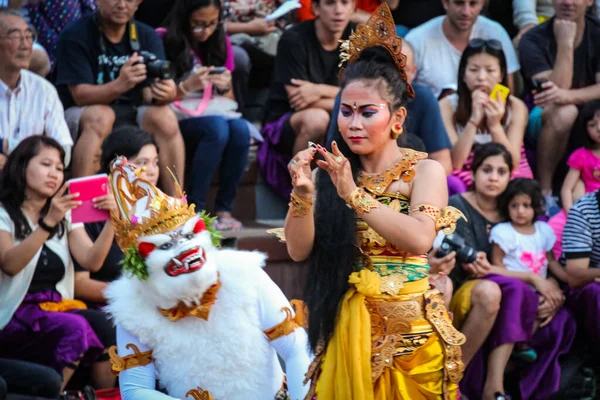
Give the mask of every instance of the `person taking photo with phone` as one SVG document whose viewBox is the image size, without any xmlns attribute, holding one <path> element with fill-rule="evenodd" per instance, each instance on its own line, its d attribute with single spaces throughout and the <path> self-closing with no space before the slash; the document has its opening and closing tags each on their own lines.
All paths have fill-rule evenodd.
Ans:
<svg viewBox="0 0 600 400">
<path fill-rule="evenodd" d="M 458 92 L 442 99 L 439 103 L 445 127 L 453 146 L 451 152 L 454 175 L 460 179 L 468 189 L 472 182 L 471 165 L 474 151 L 479 145 L 492 142 L 503 144 L 511 154 L 514 170 L 513 177 L 534 178 L 524 151 L 523 140 L 526 127 L 528 114 L 525 104 L 519 99 L 513 96 L 503 97 L 497 87 L 505 91 L 508 84 L 507 63 L 501 43 L 494 39 L 472 39 L 461 57 L 458 73 Z"/>
<path fill-rule="evenodd" d="M 71 223 L 71 210 L 79 206 L 78 193 L 67 193 L 68 183 L 64 181 L 64 150 L 54 139 L 43 136 L 32 136 L 22 141 L 10 155 L 4 168 L 0 203 L 0 357 L 33 362 L 53 368 L 62 376 L 64 388 L 80 363 L 92 365 L 92 381 L 96 389 L 113 387 L 115 382 L 106 351 L 115 342 L 114 331 L 111 324 L 100 310 L 87 309 L 84 303 L 74 300 L 74 270 L 71 255 L 85 268 L 91 271 L 100 269 L 115 236 L 112 225 L 108 220 L 99 238 L 92 242 L 81 224 Z M 111 211 L 117 208 L 112 193 L 93 199 L 95 208 Z"/>
<path fill-rule="evenodd" d="M 222 22 L 221 0 L 177 0 L 168 19 L 167 28 L 158 29 L 167 50 L 167 58 L 175 65 L 178 94 L 172 106 L 178 117 L 181 130 L 185 140 L 187 155 L 192 161 L 189 177 L 188 198 L 200 210 L 206 208 L 207 195 L 216 172 L 219 171 L 219 186 L 213 210 L 218 218 L 216 228 L 220 230 L 241 230 L 242 223 L 233 217 L 232 211 L 237 189 L 247 165 L 250 142 L 250 123 L 241 118 L 232 88 L 232 73 L 234 69 L 234 56 L 231 42 L 225 33 Z"/>
</svg>

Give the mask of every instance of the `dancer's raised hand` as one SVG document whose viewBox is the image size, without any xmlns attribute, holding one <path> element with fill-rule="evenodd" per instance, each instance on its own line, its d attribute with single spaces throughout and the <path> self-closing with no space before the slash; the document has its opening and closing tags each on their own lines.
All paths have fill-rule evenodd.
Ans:
<svg viewBox="0 0 600 400">
<path fill-rule="evenodd" d="M 357 187 L 353 179 L 351 166 L 349 161 L 341 152 L 338 147 L 337 143 L 333 140 L 332 145 L 332 153 L 328 152 L 324 147 L 320 146 L 317 147 L 318 152 L 323 156 L 324 160 L 317 160 L 317 165 L 326 171 L 330 176 L 339 196 L 344 200 L 347 200 L 350 195 Z"/>
<path fill-rule="evenodd" d="M 312 178 L 312 174 L 310 166 L 311 163 L 317 150 L 317 146 L 309 146 L 308 148 L 297 153 L 288 164 L 288 168 L 292 181 L 292 185 L 296 193 L 304 197 L 312 197 L 315 189 Z"/>
</svg>

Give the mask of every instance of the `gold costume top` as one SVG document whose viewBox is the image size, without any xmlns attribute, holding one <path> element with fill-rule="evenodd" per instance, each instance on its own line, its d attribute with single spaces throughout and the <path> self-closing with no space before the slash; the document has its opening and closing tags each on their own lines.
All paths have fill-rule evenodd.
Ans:
<svg viewBox="0 0 600 400">
<path fill-rule="evenodd" d="M 455 399 L 463 368 L 460 346 L 465 340 L 464 336 L 453 327 L 439 291 L 430 288 L 428 277 L 429 267 L 426 255 L 416 255 L 405 251 L 388 242 L 358 216 L 356 225 L 357 243 L 359 250 L 355 271 L 349 277 L 350 288 L 342 300 L 336 330 L 325 348 L 319 352 L 307 374 L 307 380 L 311 380 L 311 388 L 306 399 L 351 399 L 380 400 L 391 384 L 401 390 L 390 399 Z M 430 205 L 411 206 L 409 199 L 401 194 L 386 191 L 392 182 L 401 179 L 407 183 L 414 178 L 414 166 L 428 154 L 401 148 L 402 156 L 396 164 L 382 174 L 367 175 L 360 173 L 356 184 L 383 205 L 404 214 L 423 213 L 433 220 L 437 230 L 452 231 L 459 215 L 452 209 L 440 209 Z M 351 376 L 346 376 L 344 371 L 352 371 Z M 423 392 L 431 392 L 426 397 Z M 419 375 L 428 378 L 415 378 Z"/>
</svg>

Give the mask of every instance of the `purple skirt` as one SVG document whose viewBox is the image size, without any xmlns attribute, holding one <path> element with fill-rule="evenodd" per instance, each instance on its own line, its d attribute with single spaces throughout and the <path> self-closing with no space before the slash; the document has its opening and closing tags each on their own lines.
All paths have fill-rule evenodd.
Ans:
<svg viewBox="0 0 600 400">
<path fill-rule="evenodd" d="M 600 283 L 594 283 L 588 284 L 581 288 L 573 289 L 569 290 L 567 303 L 569 307 L 575 315 L 585 337 L 592 349 L 598 349 L 597 343 L 600 343 Z"/>
<path fill-rule="evenodd" d="M 292 113 L 288 112 L 279 119 L 275 121 L 265 124 L 261 132 L 264 138 L 257 152 L 257 156 L 263 177 L 276 193 L 287 201 L 289 199 L 292 188 L 290 175 L 287 166 L 291 159 L 291 155 L 282 154 L 275 150 L 281 139 L 282 130 L 285 123 L 290 118 Z"/>
<path fill-rule="evenodd" d="M 530 286 L 519 280 L 499 275 L 491 274 L 483 277 L 498 284 L 502 293 L 502 298 L 499 311 L 494 325 L 490 334 L 482 347 L 477 353 L 467 368 L 460 385 L 461 391 L 469 398 L 480 398 L 484 388 L 487 371 L 487 359 L 492 350 L 504 344 L 525 342 L 530 344 L 538 354 L 538 359 L 533 363 L 523 367 L 520 374 L 520 387 L 521 395 L 524 400 L 547 399 L 559 389 L 560 379 L 559 357 L 567 353 L 570 349 L 574 339 L 576 330 L 575 321 L 571 313 L 564 308 L 560 310 L 549 325 L 537 330 L 536 334 L 532 335 L 538 307 L 538 296 Z"/>
<path fill-rule="evenodd" d="M 0 332 L 0 358 L 9 358 L 32 362 L 47 366 L 52 368 L 62 375 L 64 368 L 71 364 L 80 360 L 85 363 L 92 362 L 103 353 L 104 347 L 85 318 L 73 312 L 49 312 L 41 309 L 38 303 L 47 302 L 61 302 L 61 295 L 52 290 L 31 294 L 27 294 L 10 321 Z"/>
</svg>

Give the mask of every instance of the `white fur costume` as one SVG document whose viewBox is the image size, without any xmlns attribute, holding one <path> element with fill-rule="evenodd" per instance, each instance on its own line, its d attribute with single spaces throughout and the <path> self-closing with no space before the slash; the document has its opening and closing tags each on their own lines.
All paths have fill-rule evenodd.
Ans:
<svg viewBox="0 0 600 400">
<path fill-rule="evenodd" d="M 141 352 L 152 350 L 152 363 L 127 369 L 120 373 L 121 394 L 125 400 L 186 399 L 188 391 L 198 389 L 208 391 L 215 400 L 272 400 L 281 388 L 284 378 L 277 354 L 285 361 L 290 399 L 303 399 L 308 389 L 302 384 L 310 361 L 306 332 L 300 326 L 288 334 L 271 341 L 264 332 L 286 320 L 287 315 L 282 309 L 292 307 L 281 291 L 262 269 L 266 257 L 260 253 L 216 249 L 212 244 L 210 231 L 202 229 L 204 222 L 197 215 L 172 231 L 138 238 L 139 253 L 143 256 L 148 274 L 146 280 L 126 274 L 109 286 L 105 293 L 109 304 L 107 309 L 117 323 L 117 348 L 120 358 L 135 353 L 126 345 L 135 344 Z M 173 322 L 159 310 L 171 309 L 182 302 L 187 306 L 198 306 L 207 290 L 213 288 L 219 280 L 220 286 L 206 320 L 191 314 Z M 154 389 L 157 378 L 168 395 Z"/>
</svg>

